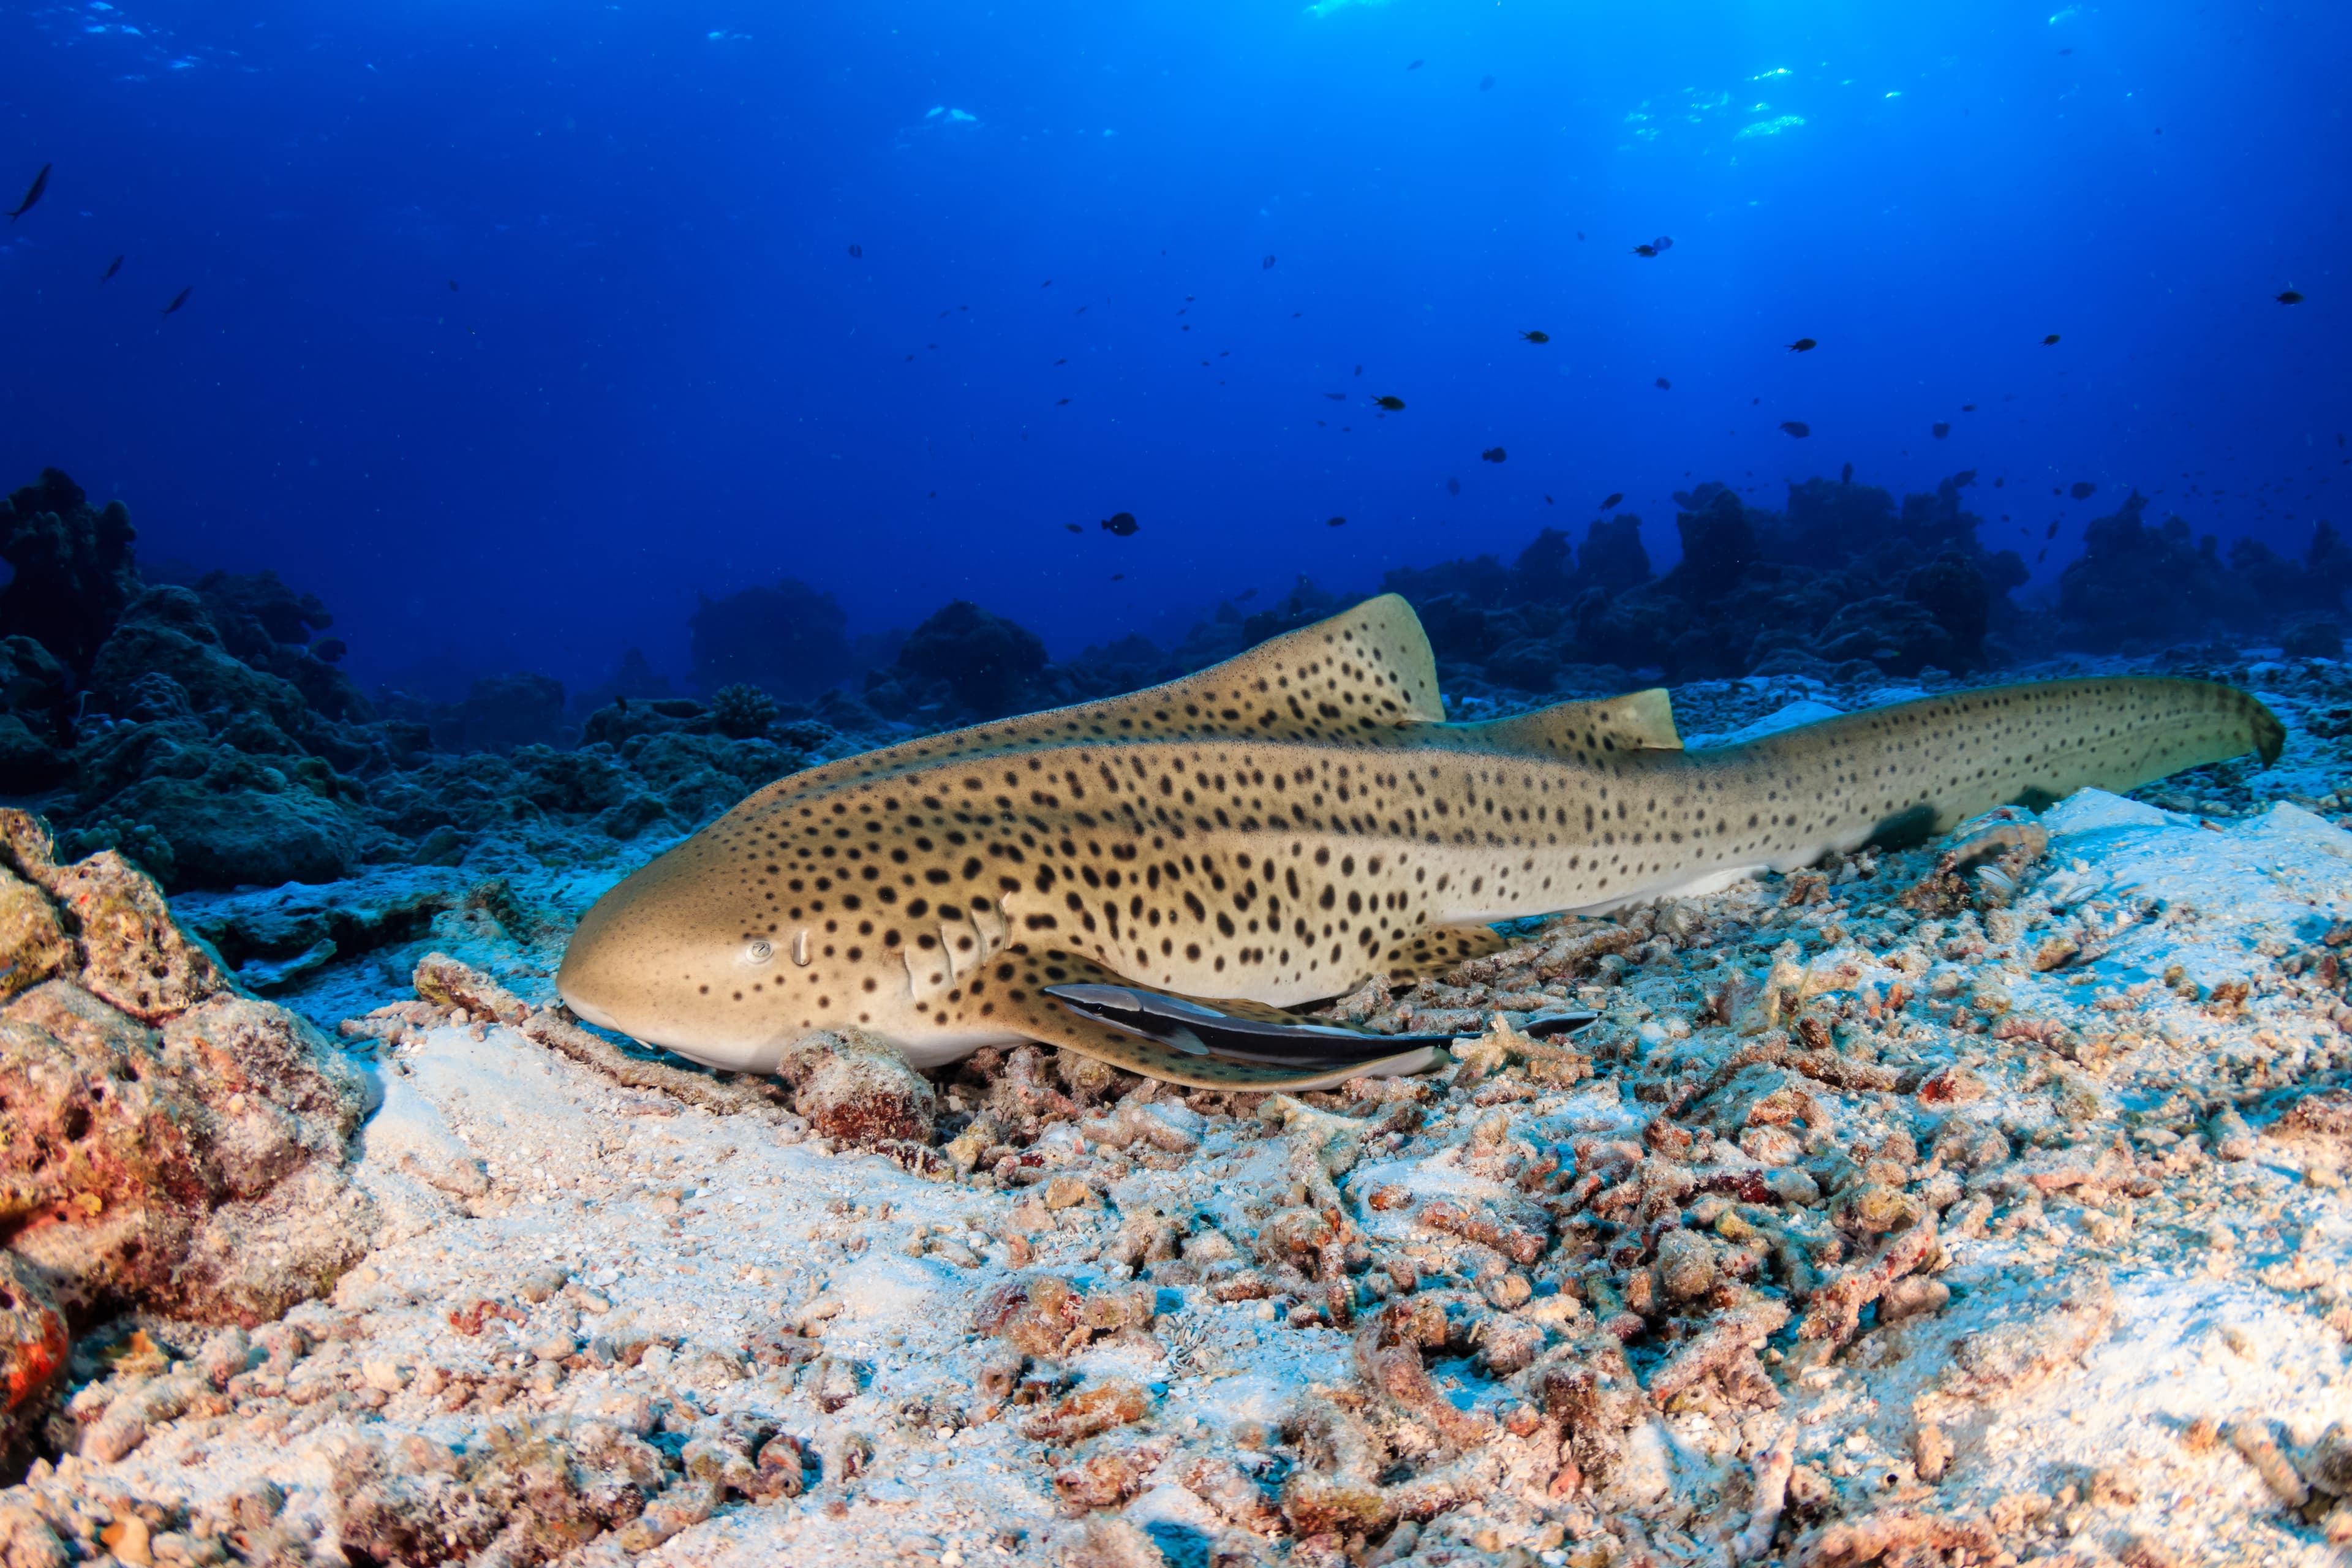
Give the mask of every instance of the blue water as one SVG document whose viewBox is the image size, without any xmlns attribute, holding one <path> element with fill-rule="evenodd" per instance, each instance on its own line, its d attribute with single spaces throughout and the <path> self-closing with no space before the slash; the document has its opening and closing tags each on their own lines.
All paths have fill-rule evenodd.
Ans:
<svg viewBox="0 0 2352 1568">
<path fill-rule="evenodd" d="M 54 163 L 47 191 L 0 246 L 0 485 L 54 464 L 132 509 L 142 562 L 275 570 L 331 605 L 362 686 L 528 668 L 590 684 L 632 643 L 681 678 L 696 597 L 795 576 L 837 595 L 856 634 L 909 626 L 958 595 L 1034 626 L 1057 656 L 1137 629 L 1169 642 L 1220 596 L 1309 575 L 1336 589 L 1370 589 L 1389 567 L 1521 546 L 1545 524 L 1581 533 L 1602 495 L 1622 491 L 1661 566 L 1675 555 L 1673 490 L 1719 477 L 1777 506 L 1784 480 L 1840 469 L 1902 493 L 1975 468 L 1986 545 L 2033 551 L 2062 522 L 2030 597 L 2132 485 L 2207 531 L 2297 552 L 2351 482 L 2342 257 L 2347 252 L 2347 14 L 2319 5 L 1706 4 L 1193 4 L 283 5 L 88 1 L 0 6 L 0 197 Z M 1096 526 L 1123 510 L 1141 523 L 1128 539 Z"/>
</svg>

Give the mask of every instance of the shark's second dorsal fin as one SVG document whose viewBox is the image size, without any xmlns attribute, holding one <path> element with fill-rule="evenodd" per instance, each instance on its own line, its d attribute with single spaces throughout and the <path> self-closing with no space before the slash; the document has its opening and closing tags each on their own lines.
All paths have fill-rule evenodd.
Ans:
<svg viewBox="0 0 2352 1568">
<path fill-rule="evenodd" d="M 975 725 L 828 763 L 768 785 L 745 805 L 787 785 L 793 794 L 872 778 L 963 757 L 1013 753 L 1043 746 L 1111 741 L 1259 740 L 1276 742 L 1377 741 L 1444 720 L 1433 657 L 1417 616 L 1401 595 L 1384 594 L 1330 618 L 1277 636 L 1207 669 L 1128 695 Z"/>
<path fill-rule="evenodd" d="M 1612 754 L 1650 750 L 1681 750 L 1682 742 L 1675 724 L 1669 694 L 1664 688 L 1654 688 L 1620 697 L 1593 701 L 1566 702 L 1502 719 L 1450 727 L 1458 742 L 1481 749 L 1595 761 Z"/>
</svg>

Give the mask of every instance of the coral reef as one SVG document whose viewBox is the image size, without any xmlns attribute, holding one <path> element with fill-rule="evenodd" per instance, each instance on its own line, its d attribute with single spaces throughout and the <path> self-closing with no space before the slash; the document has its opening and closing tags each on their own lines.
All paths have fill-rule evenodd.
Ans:
<svg viewBox="0 0 2352 1568">
<path fill-rule="evenodd" d="M 754 587 L 715 600 L 704 595 L 689 622 L 693 683 L 705 692 L 746 683 L 782 698 L 802 699 L 815 695 L 853 672 L 854 659 L 845 635 L 847 616 L 833 595 L 791 578 L 769 586 Z"/>
<path fill-rule="evenodd" d="M 60 470 L 46 468 L 36 483 L 15 490 L 0 507 L 0 555 L 15 571 L 10 582 L 0 587 L 0 636 L 27 636 L 76 672 L 85 672 L 119 616 L 142 586 L 131 549 L 135 536 L 126 509 L 117 500 L 98 510 L 89 506 L 85 492 Z"/>
<path fill-rule="evenodd" d="M 372 1210 L 345 1177 L 346 1142 L 359 1122 L 364 1099 L 359 1074 L 307 1021 L 271 1004 L 239 994 L 208 952 L 178 931 L 153 884 L 110 852 L 59 867 L 37 818 L 0 811 L 0 942 L 5 942 L 5 1005 L 0 1005 L 0 1173 L 11 1258 L 38 1282 L 12 1291 L 83 1321 L 131 1307 L 200 1321 L 257 1323 L 322 1290 L 368 1247 Z"/>
</svg>

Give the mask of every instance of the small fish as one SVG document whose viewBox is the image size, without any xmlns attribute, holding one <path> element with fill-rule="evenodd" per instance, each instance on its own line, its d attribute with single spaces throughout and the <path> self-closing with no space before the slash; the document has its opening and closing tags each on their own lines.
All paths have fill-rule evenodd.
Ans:
<svg viewBox="0 0 2352 1568">
<path fill-rule="evenodd" d="M 1994 489 L 1999 489 L 2005 488 L 2006 479 L 2006 476 L 2000 476 L 1996 478 L 1994 484 Z"/>
<path fill-rule="evenodd" d="M 448 290 L 452 292 L 460 291 L 458 283 L 455 279 L 446 280 Z"/>
<path fill-rule="evenodd" d="M 1458 478 L 1449 477 L 1445 482 L 1445 487 L 1449 494 L 1453 496 L 1460 496 L 1462 486 Z"/>
<path fill-rule="evenodd" d="M 1066 530 L 1075 534 L 1082 534 L 1083 531 L 1080 525 L 1074 523 L 1065 523 Z"/>
<path fill-rule="evenodd" d="M 2290 287 L 2274 297 L 2277 302 L 2285 305 L 2294 305 L 2303 302 L 2305 296 L 2300 291 Z"/>
<path fill-rule="evenodd" d="M 1110 575 L 1110 581 L 1117 582 L 1125 580 L 1126 574 L 1123 573 L 1117 573 Z"/>
<path fill-rule="evenodd" d="M 1810 337 L 1801 337 L 1786 346 L 1789 353 L 1809 353 L 1819 345 L 1817 340 Z"/>
<path fill-rule="evenodd" d="M 1550 505 L 1555 504 L 1553 497 L 1549 493 L 1545 493 L 1542 498 L 1547 505 Z"/>
<path fill-rule="evenodd" d="M 1139 525 L 1134 516 L 1130 512 L 1119 511 L 1100 521 L 1099 527 L 1122 538 L 1131 536 L 1139 531 Z"/>
<path fill-rule="evenodd" d="M 1961 412 L 1968 412 L 1971 413 L 1976 411 L 1977 405 L 1973 404 L 1965 404 L 1961 405 Z"/>
<path fill-rule="evenodd" d="M 1660 390 L 1671 390 L 1672 384 L 1668 378 L 1662 376 L 1655 378 L 1654 384 Z"/>
<path fill-rule="evenodd" d="M 2095 490 L 2097 487 L 2094 481 L 2076 481 L 2070 486 L 2070 493 L 2073 499 L 2079 500 L 2088 499 Z"/>
<path fill-rule="evenodd" d="M 192 292 L 193 285 L 183 289 L 160 313 L 166 316 L 175 312 L 185 303 Z"/>
<path fill-rule="evenodd" d="M 1612 492 L 1599 505 L 1599 510 L 1606 511 L 1616 508 L 1624 499 L 1623 492 Z"/>
<path fill-rule="evenodd" d="M 862 258 L 863 255 L 862 244 L 851 243 L 846 247 L 847 254 L 853 259 Z"/>
<path fill-rule="evenodd" d="M 1405 68 L 1408 72 L 1422 68 L 1425 61 L 1420 58 L 1415 58 Z"/>
<path fill-rule="evenodd" d="M 1507 451 L 1505 447 L 1499 447 L 1485 449 L 1481 454 L 1482 460 L 1499 465 L 1507 460 Z"/>
<path fill-rule="evenodd" d="M 1782 421 L 1778 427 L 1794 438 L 1804 438 L 1810 436 L 1810 426 L 1805 421 Z"/>
<path fill-rule="evenodd" d="M 1658 247 L 1653 244 L 1643 243 L 1632 247 L 1632 253 L 1645 258 L 1654 258 L 1660 254 Z"/>
<path fill-rule="evenodd" d="M 343 639 L 329 637 L 310 647 L 310 652 L 321 662 L 331 665 L 340 662 L 349 650 Z"/>
<path fill-rule="evenodd" d="M 1057 358 L 1054 363 L 1055 366 L 1060 366 L 1068 363 L 1066 357 L 1062 358 Z"/>
<path fill-rule="evenodd" d="M 1519 340 L 1538 345 L 1545 344 L 1551 341 L 1549 333 L 1539 330 L 1530 330 L 1519 332 Z"/>
<path fill-rule="evenodd" d="M 1041 288 L 1049 288 L 1053 286 L 1054 280 L 1050 279 L 1045 280 L 1040 284 Z"/>
<path fill-rule="evenodd" d="M 1491 90 L 1496 84 L 1496 78 L 1491 75 L 1483 76 L 1478 85 L 1478 90 L 1483 92 Z"/>
<path fill-rule="evenodd" d="M 1940 439 L 1948 437 L 1951 428 L 1949 422 L 1937 422 L 1931 425 L 1931 432 L 1936 438 Z"/>
<path fill-rule="evenodd" d="M 1841 484 L 1850 484 L 1853 479 L 1853 466 L 1850 461 L 1843 464 L 1841 479 Z"/>
<path fill-rule="evenodd" d="M 110 263 L 100 279 L 101 283 L 111 279 L 119 271 L 125 258 L 122 255 L 118 255 Z"/>
<path fill-rule="evenodd" d="M 1335 528 L 1344 526 L 1347 521 L 1346 516 L 1333 516 L 1326 520 L 1327 526 Z"/>
<path fill-rule="evenodd" d="M 1272 269 L 1276 262 L 1276 256 L 1270 253 L 1262 258 L 1261 269 Z"/>
<path fill-rule="evenodd" d="M 1376 405 L 1387 411 L 1402 411 L 1406 406 L 1405 403 L 1400 398 L 1391 395 L 1383 395 L 1371 399 Z"/>
<path fill-rule="evenodd" d="M 2049 523 L 2045 535 L 2045 541 L 2054 539 L 2060 527 L 2060 521 L 2053 520 Z"/>
<path fill-rule="evenodd" d="M 1655 250 L 1662 253 L 1673 247 L 1674 242 L 1670 236 L 1659 236 L 1652 243 Z"/>
<path fill-rule="evenodd" d="M 12 224 L 30 209 L 42 198 L 53 164 L 45 163 L 36 176 L 19 205 L 8 215 Z"/>
<path fill-rule="evenodd" d="M 1324 395 L 1328 399 L 1337 402 L 1345 402 L 1349 395 L 1343 392 L 1328 392 Z"/>
<path fill-rule="evenodd" d="M 2042 346 L 2052 346 L 2057 344 L 2061 340 L 2061 334 L 2053 332 L 2047 335 L 2042 340 Z"/>
<path fill-rule="evenodd" d="M 1056 406 L 1066 405 L 1070 403 L 1071 399 L 1066 396 L 1056 400 Z"/>
<path fill-rule="evenodd" d="M 1363 366 L 1360 363 L 1354 367 L 1353 374 L 1357 377 L 1360 377 L 1363 371 Z"/>
</svg>

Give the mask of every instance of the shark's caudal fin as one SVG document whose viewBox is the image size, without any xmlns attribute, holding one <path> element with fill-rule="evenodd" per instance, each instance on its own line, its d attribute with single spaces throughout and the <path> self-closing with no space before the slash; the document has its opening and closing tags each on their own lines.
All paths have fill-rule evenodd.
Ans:
<svg viewBox="0 0 2352 1568">
<path fill-rule="evenodd" d="M 1742 769 L 1783 781 L 1782 796 L 1801 802 L 1808 789 L 1829 795 L 1862 784 L 1892 800 L 1892 810 L 1852 840 L 1900 843 L 1940 832 L 1993 806 L 2018 803 L 2040 808 L 2085 787 L 2126 792 L 2182 770 L 2255 753 L 2269 764 L 2282 752 L 2285 728 L 2260 700 L 2230 686 L 2168 678 L 2116 677 L 2066 679 L 1976 689 L 1844 715 L 1730 747 L 1689 754 L 1701 766 Z"/>
<path fill-rule="evenodd" d="M 1088 742 L 1253 739 L 1276 742 L 1372 740 L 1381 731 L 1444 721 L 1433 656 L 1417 617 L 1402 597 L 1385 594 L 1316 624 L 1278 636 L 1206 670 L 1120 697 L 992 721 L 885 748 L 792 775 L 751 797 L 750 805 L 783 787 L 796 794 L 956 761 Z"/>
</svg>

